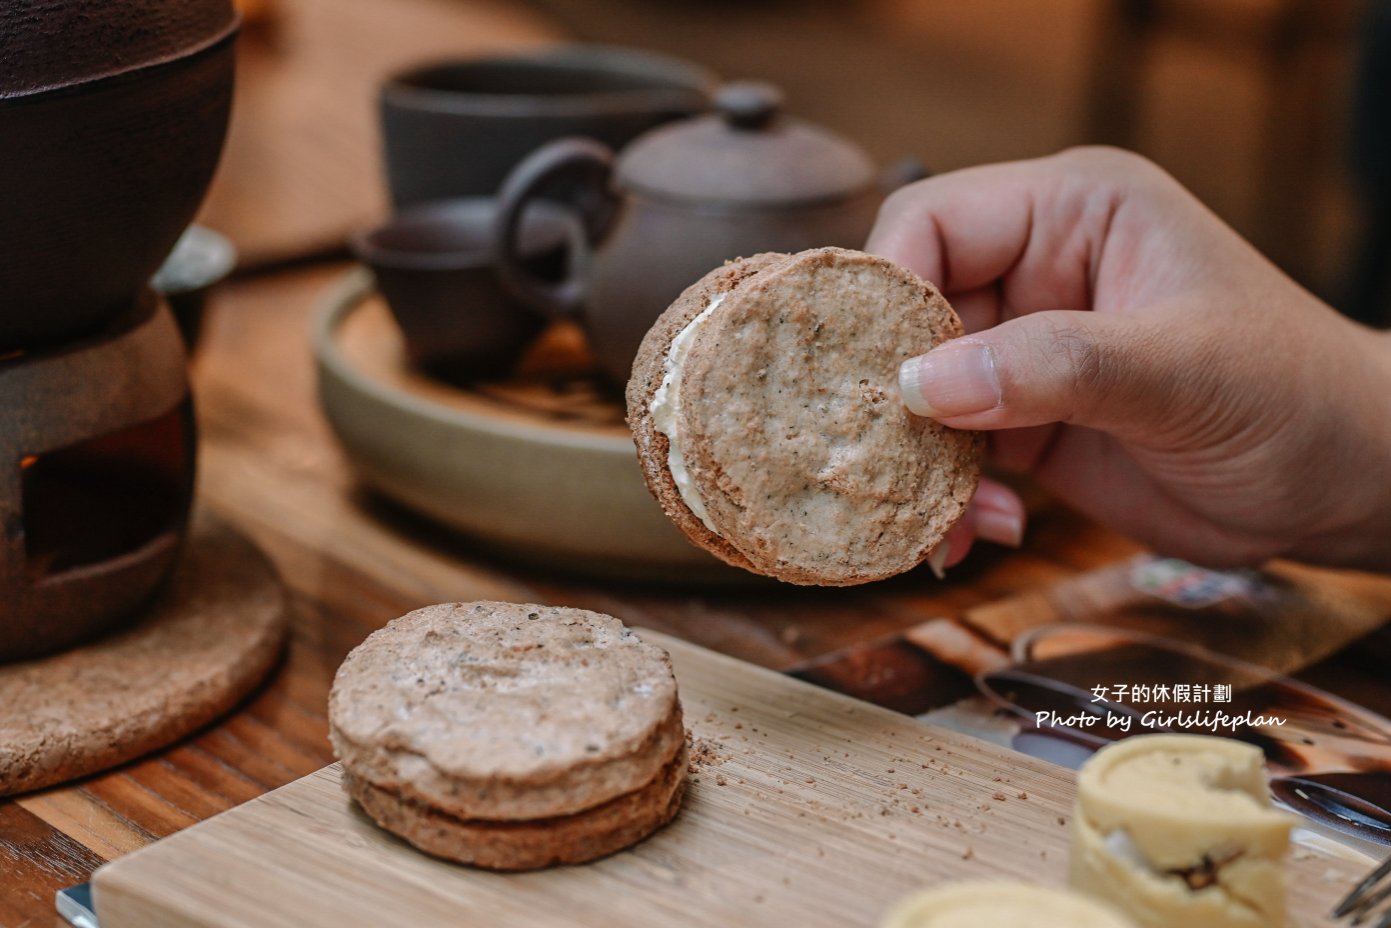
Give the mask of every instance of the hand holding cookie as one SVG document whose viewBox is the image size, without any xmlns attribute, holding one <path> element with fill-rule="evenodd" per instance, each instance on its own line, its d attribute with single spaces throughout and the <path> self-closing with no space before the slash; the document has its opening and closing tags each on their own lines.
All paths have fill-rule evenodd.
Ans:
<svg viewBox="0 0 1391 928">
<path fill-rule="evenodd" d="M 1042 485 L 1088 515 L 1164 551 L 1212 565 L 1252 564 L 1274 556 L 1373 569 L 1391 569 L 1391 488 L 1380 475 L 1391 458 L 1391 423 L 1386 416 L 1386 397 L 1391 394 L 1391 337 L 1349 322 L 1292 282 L 1163 172 L 1137 156 L 1104 149 L 1080 149 L 1044 159 L 963 170 L 910 185 L 887 200 L 867 247 L 937 284 L 961 316 L 967 335 L 904 363 L 900 379 L 904 399 L 913 411 L 952 428 L 989 430 L 991 459 L 1002 468 L 1032 473 Z"/>
</svg>

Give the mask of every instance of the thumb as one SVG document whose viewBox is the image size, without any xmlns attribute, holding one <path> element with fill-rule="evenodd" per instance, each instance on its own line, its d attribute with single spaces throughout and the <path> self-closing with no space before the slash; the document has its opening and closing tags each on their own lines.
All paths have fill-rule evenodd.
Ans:
<svg viewBox="0 0 1391 928">
<path fill-rule="evenodd" d="M 1076 424 L 1119 435 L 1148 433 L 1174 413 L 1173 387 L 1197 361 L 1197 356 L 1183 351 L 1177 327 L 1159 328 L 1151 321 L 1089 312 L 1053 311 L 1030 314 L 946 343 L 925 355 L 904 361 L 898 378 L 905 405 L 913 412 L 959 428 L 984 429 L 1017 428 L 1059 422 Z"/>
</svg>

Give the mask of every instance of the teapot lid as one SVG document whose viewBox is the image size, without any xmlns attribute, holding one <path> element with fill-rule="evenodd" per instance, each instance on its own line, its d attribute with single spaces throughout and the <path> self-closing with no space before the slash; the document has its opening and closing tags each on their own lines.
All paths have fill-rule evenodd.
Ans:
<svg viewBox="0 0 1391 928">
<path fill-rule="evenodd" d="M 715 95 L 715 112 L 653 129 L 623 149 L 616 164 L 616 181 L 620 187 L 666 198 L 731 205 L 770 207 L 842 199 L 872 185 L 875 171 L 870 158 L 859 146 L 821 127 L 782 115 L 783 96 L 777 88 L 762 82 L 743 81 L 724 84 Z"/>
</svg>

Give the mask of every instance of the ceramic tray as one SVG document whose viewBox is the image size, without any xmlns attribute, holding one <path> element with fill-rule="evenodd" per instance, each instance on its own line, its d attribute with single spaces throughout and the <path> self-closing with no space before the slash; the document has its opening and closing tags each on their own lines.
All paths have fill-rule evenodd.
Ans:
<svg viewBox="0 0 1391 928">
<path fill-rule="evenodd" d="M 400 334 L 366 272 L 357 269 L 336 283 L 316 316 L 314 337 L 320 400 L 326 416 L 363 481 L 386 496 L 505 555 L 558 568 L 611 577 L 722 584 L 756 581 L 752 575 L 726 566 L 690 543 L 671 525 L 645 487 L 617 391 L 604 388 L 585 373 L 578 333 L 562 328 L 547 333 L 507 382 L 458 387 L 416 371 L 406 363 Z"/>
</svg>

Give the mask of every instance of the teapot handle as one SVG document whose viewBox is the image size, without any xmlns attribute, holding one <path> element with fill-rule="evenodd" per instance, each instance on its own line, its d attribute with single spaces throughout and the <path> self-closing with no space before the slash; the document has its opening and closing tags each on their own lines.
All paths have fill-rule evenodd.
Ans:
<svg viewBox="0 0 1391 928">
<path fill-rule="evenodd" d="M 609 228 L 616 213 L 617 201 L 609 186 L 613 157 L 611 149 L 589 138 L 573 137 L 555 140 L 535 150 L 515 166 L 499 188 L 494 238 L 499 273 L 504 287 L 519 301 L 550 316 L 575 317 L 582 307 L 593 250 Z M 518 235 L 526 205 L 546 194 L 560 198 L 569 207 L 574 228 L 570 243 L 571 252 L 564 279 L 556 282 L 539 279 L 524 266 Z"/>
</svg>

